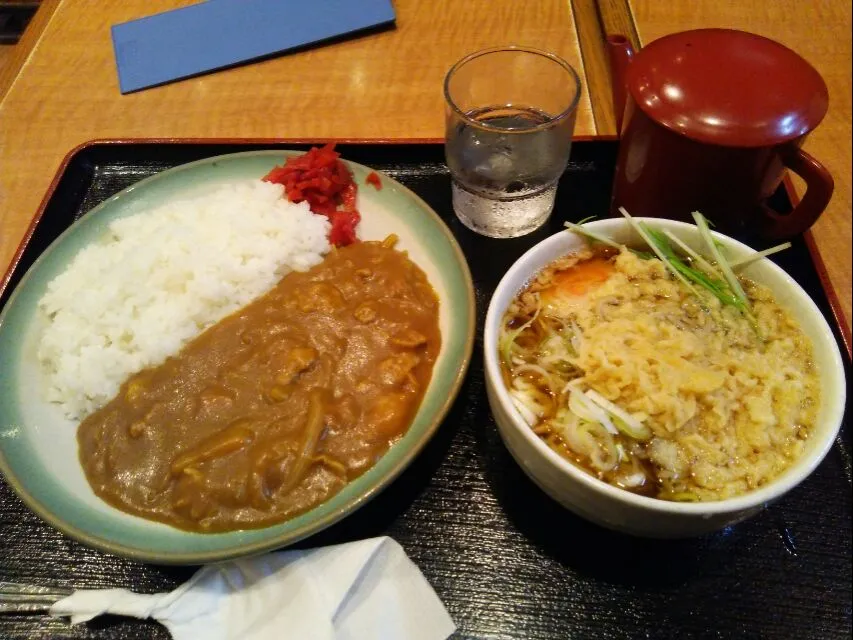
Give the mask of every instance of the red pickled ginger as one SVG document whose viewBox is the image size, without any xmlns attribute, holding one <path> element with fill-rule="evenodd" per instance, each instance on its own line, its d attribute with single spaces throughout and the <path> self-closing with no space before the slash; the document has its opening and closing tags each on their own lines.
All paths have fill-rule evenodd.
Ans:
<svg viewBox="0 0 853 640">
<path fill-rule="evenodd" d="M 283 185 L 289 201 L 296 203 L 307 201 L 312 212 L 326 216 L 332 224 L 328 240 L 335 246 L 339 247 L 348 245 L 356 241 L 356 227 L 361 218 L 356 208 L 356 199 L 357 187 L 350 172 L 334 149 L 334 142 L 321 147 L 314 147 L 301 156 L 288 157 L 283 166 L 273 168 L 262 180 Z"/>
</svg>

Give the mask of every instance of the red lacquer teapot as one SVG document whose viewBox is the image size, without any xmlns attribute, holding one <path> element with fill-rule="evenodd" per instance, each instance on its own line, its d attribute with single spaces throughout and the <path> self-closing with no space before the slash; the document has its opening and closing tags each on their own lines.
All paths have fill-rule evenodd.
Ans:
<svg viewBox="0 0 853 640">
<path fill-rule="evenodd" d="M 621 138 L 612 202 L 613 213 L 622 206 L 633 215 L 690 220 L 691 211 L 702 211 L 722 232 L 775 239 L 795 236 L 811 226 L 827 206 L 833 190 L 833 178 L 819 162 L 800 148 L 805 138 L 822 120 L 828 108 L 828 88 L 818 72 L 796 53 L 774 41 L 750 33 L 724 29 L 704 29 L 669 35 L 653 42 L 635 54 L 625 36 L 609 36 L 614 101 Z M 780 184 L 786 167 L 803 178 L 808 188 L 801 202 L 788 213 L 775 212 L 766 202 Z"/>
</svg>

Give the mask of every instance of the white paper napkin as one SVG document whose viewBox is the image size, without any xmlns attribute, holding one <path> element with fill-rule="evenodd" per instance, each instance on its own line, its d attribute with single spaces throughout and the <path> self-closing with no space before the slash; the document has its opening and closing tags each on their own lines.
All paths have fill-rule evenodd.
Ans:
<svg viewBox="0 0 853 640">
<path fill-rule="evenodd" d="M 391 538 L 381 537 L 316 549 L 279 552 L 203 567 L 187 582 L 170 593 L 148 595 L 136 594 L 124 589 L 80 590 L 54 604 L 49 613 L 56 616 L 70 616 L 73 625 L 106 613 L 156 619 L 167 627 L 175 640 L 288 640 L 443 640 L 453 633 L 455 626 L 443 605 L 416 565 L 409 559 L 400 545 Z"/>
</svg>

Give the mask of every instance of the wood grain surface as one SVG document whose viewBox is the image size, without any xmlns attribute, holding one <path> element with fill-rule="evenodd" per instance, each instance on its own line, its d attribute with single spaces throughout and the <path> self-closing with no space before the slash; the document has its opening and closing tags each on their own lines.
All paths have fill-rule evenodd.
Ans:
<svg viewBox="0 0 853 640">
<path fill-rule="evenodd" d="M 633 12 L 632 3 L 628 0 L 596 0 L 601 27 L 605 35 L 616 34 L 626 36 L 636 48 L 640 47 L 641 42 Z"/>
<path fill-rule="evenodd" d="M 846 0 L 828 0 L 820 2 L 803 2 L 799 0 L 753 0 L 742 2 L 730 0 L 678 0 L 667 2 L 652 0 L 635 0 L 630 4 L 641 42 L 649 42 L 667 34 L 692 28 L 713 27 L 737 28 L 770 37 L 795 50 L 812 64 L 823 76 L 829 88 L 830 108 L 827 117 L 806 141 L 804 148 L 826 166 L 835 179 L 835 191 L 832 202 L 813 229 L 813 234 L 842 307 L 847 326 L 846 331 L 849 344 L 851 315 L 853 311 L 851 299 L 851 180 L 851 4 Z"/>
<path fill-rule="evenodd" d="M 4 70 L 9 62 L 9 59 L 12 53 L 13 45 L 0 45 L 0 76 L 2 76 Z M 1 90 L 0 94 L 2 94 Z"/>
<path fill-rule="evenodd" d="M 1 100 L 21 69 L 43 33 L 45 27 L 51 18 L 60 0 L 42 0 L 36 13 L 28 24 L 21 38 L 16 45 L 4 49 L 0 66 L 0 100 Z"/>
<path fill-rule="evenodd" d="M 613 102 L 610 63 L 606 42 L 606 34 L 618 34 L 627 35 L 637 49 L 640 42 L 634 24 L 628 0 L 571 0 L 579 44 L 581 49 L 593 114 L 598 136 L 617 135 L 616 118 Z"/>
<path fill-rule="evenodd" d="M 93 0 L 62 0 L 53 7 L 44 7 L 35 19 L 42 33 L 28 54 L 20 53 L 20 71 L 10 84 L 0 106 L 0 270 L 5 271 L 63 156 L 80 143 L 97 138 L 169 137 L 354 138 L 385 139 L 443 137 L 443 77 L 453 62 L 473 50 L 503 44 L 521 44 L 552 50 L 582 71 L 569 4 L 561 0 L 520 3 L 513 0 L 473 0 L 462 5 L 449 1 L 394 0 L 398 25 L 392 30 L 296 53 L 124 96 L 119 93 L 110 37 L 110 25 L 190 3 L 182 0 L 153 2 L 146 0 L 104 3 Z M 596 133 L 586 92 L 580 102 L 576 132 L 587 135 Z"/>
<path fill-rule="evenodd" d="M 571 0 L 573 18 L 583 62 L 587 90 L 591 98 L 591 107 L 596 133 L 600 135 L 615 135 L 616 131 L 615 117 L 612 100 L 608 58 L 606 52 L 603 29 L 600 21 L 597 0 Z"/>
<path fill-rule="evenodd" d="M 552 50 L 569 60 L 583 74 L 585 90 L 579 109 L 576 134 L 614 133 L 603 33 L 616 30 L 635 31 L 634 37 L 646 42 L 668 33 L 703 26 L 724 26 L 748 29 L 772 37 L 794 48 L 816 66 L 830 85 L 832 103 L 828 117 L 809 139 L 806 148 L 827 166 L 836 178 L 836 195 L 813 232 L 849 325 L 851 314 L 851 78 L 850 5 L 843 0 L 809 3 L 786 0 L 714 1 L 590 0 L 518 2 L 507 0 L 434 1 L 396 0 L 397 28 L 388 31 L 124 96 L 119 94 L 109 33 L 111 24 L 188 4 L 189 0 L 132 0 L 107 4 L 93 0 L 46 0 L 18 45 L 14 48 L 0 72 L 0 228 L 0 272 L 6 269 L 62 157 L 78 144 L 95 138 L 167 137 L 215 137 L 413 139 L 443 137 L 441 81 L 449 65 L 474 49 L 505 43 L 525 44 Z M 578 36 L 585 44 L 582 57 Z"/>
</svg>

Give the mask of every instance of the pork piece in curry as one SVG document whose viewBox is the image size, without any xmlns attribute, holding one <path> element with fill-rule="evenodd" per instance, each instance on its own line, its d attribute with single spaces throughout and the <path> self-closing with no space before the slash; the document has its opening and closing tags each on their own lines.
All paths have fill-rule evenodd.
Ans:
<svg viewBox="0 0 853 640">
<path fill-rule="evenodd" d="M 323 263 L 305 273 L 288 273 L 271 292 L 208 329 L 162 366 L 140 372 L 125 382 L 116 398 L 83 421 L 78 431 L 80 459 L 95 494 L 122 510 L 189 530 L 214 532 L 265 526 L 290 518 L 326 500 L 369 468 L 407 431 L 427 387 L 440 346 L 438 300 L 424 273 L 402 253 L 392 248 L 392 241 L 357 243 L 330 253 Z"/>
</svg>

